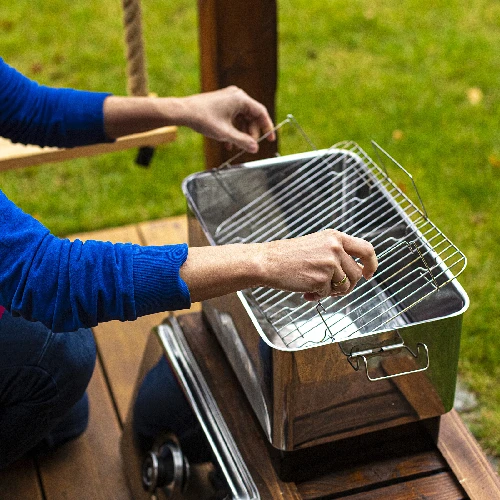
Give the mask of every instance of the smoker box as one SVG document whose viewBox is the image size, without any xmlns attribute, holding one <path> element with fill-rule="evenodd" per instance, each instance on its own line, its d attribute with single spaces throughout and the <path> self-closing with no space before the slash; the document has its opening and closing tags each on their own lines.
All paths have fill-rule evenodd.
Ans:
<svg viewBox="0 0 500 500">
<path fill-rule="evenodd" d="M 247 290 L 203 302 L 203 312 L 226 355 L 270 444 L 280 451 L 294 451 L 435 417 L 449 411 L 453 407 L 463 312 L 468 308 L 468 296 L 455 279 L 465 268 L 465 257 L 428 218 L 391 180 L 355 143 L 344 143 L 329 149 L 257 161 L 192 175 L 184 181 L 183 188 L 188 204 L 189 244 L 195 246 L 266 241 L 297 236 L 331 228 L 366 239 L 374 245 L 379 259 L 379 269 L 371 281 L 361 280 L 353 292 L 346 297 L 325 299 L 318 304 L 304 301 L 301 295 L 262 288 Z"/>
</svg>

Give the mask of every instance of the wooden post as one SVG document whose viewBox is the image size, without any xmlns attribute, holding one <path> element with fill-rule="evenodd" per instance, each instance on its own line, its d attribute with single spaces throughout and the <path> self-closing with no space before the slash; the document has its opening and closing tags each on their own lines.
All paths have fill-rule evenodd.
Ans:
<svg viewBox="0 0 500 500">
<path fill-rule="evenodd" d="M 275 0 L 198 0 L 199 28 L 199 40 L 201 64 L 201 81 L 202 91 L 211 91 L 231 85 L 236 85 L 244 90 L 251 96 L 266 106 L 273 120 L 275 120 L 275 99 L 277 80 L 277 9 Z M 205 168 L 209 169 L 219 166 L 236 153 L 226 151 L 223 144 L 205 138 L 204 148 L 205 152 Z M 259 153 L 254 155 L 244 155 L 238 158 L 238 162 L 275 156 L 277 144 L 264 141 L 260 145 Z"/>
</svg>

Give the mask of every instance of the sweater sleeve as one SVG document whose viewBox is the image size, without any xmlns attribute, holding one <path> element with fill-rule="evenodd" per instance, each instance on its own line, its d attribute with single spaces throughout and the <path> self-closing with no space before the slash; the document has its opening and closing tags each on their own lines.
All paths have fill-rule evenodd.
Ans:
<svg viewBox="0 0 500 500">
<path fill-rule="evenodd" d="M 148 247 L 130 244 L 113 244 L 109 242 L 90 241 L 84 242 L 57 238 L 36 220 L 18 208 L 0 192 L 0 303 L 14 315 L 19 315 L 29 320 L 39 321 L 55 332 L 72 331 L 114 319 L 124 321 L 133 320 L 142 315 L 169 310 L 190 308 L 190 298 L 187 286 L 180 277 L 179 270 L 187 257 L 188 249 L 186 244 Z"/>
<path fill-rule="evenodd" d="M 45 146 L 70 147 L 114 141 L 106 136 L 104 129 L 103 103 L 105 98 L 111 94 L 105 93 L 82 91 L 64 88 L 53 88 L 40 85 L 24 76 L 13 68 L 8 65 L 0 57 L 0 135 L 10 139 L 15 142 Z"/>
</svg>

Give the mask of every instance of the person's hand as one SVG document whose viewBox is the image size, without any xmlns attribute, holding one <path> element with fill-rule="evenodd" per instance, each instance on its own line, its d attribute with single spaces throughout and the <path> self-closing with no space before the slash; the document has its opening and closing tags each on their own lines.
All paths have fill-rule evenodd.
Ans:
<svg viewBox="0 0 500 500">
<path fill-rule="evenodd" d="M 250 97 L 247 93 L 235 86 L 231 86 L 220 90 L 193 95 L 183 98 L 185 109 L 183 124 L 210 138 L 227 143 L 229 147 L 233 145 L 240 149 L 253 153 L 258 151 L 257 139 L 269 131 L 270 135 L 266 138 L 271 141 L 275 140 L 275 133 L 273 129 L 273 123 L 265 106 Z"/>
<path fill-rule="evenodd" d="M 306 300 L 318 300 L 328 296 L 348 294 L 353 288 L 363 275 L 367 280 L 372 277 L 377 268 L 377 259 L 372 245 L 367 241 L 333 230 L 330 229 L 293 239 L 276 241 L 267 243 L 265 263 L 266 286 L 296 292 L 303 292 Z M 361 263 L 355 262 L 354 257 L 360 258 Z"/>
<path fill-rule="evenodd" d="M 377 259 L 372 245 L 367 241 L 329 229 L 301 237 L 263 243 L 235 244 L 205 247 L 190 247 L 187 261 L 181 268 L 181 276 L 188 285 L 193 303 L 199 301 L 258 286 L 264 286 L 287 291 L 303 293 L 305 299 L 310 301 L 333 295 L 344 295 L 351 291 L 362 276 L 369 280 L 377 269 Z M 360 258 L 360 263 L 355 262 L 354 258 Z"/>
<path fill-rule="evenodd" d="M 276 137 L 273 123 L 265 106 L 253 99 L 235 85 L 224 89 L 183 97 L 132 97 L 109 96 L 105 99 L 103 107 L 105 131 L 108 137 L 114 139 L 130 134 L 138 133 L 168 125 L 187 126 L 208 137 L 225 143 L 229 149 L 234 145 L 239 149 L 253 153 L 259 150 L 257 139 L 267 133 L 267 140 L 274 141 Z"/>
</svg>

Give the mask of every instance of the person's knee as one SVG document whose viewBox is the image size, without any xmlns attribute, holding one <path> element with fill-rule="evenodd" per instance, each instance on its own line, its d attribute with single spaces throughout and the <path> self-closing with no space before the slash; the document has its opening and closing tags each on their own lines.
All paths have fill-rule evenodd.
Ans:
<svg viewBox="0 0 500 500">
<path fill-rule="evenodd" d="M 92 332 L 87 329 L 60 334 L 56 334 L 52 348 L 44 356 L 43 364 L 51 372 L 57 386 L 60 407 L 62 412 L 78 402 L 83 396 L 92 376 L 96 360 L 96 348 Z"/>
<path fill-rule="evenodd" d="M 84 431 L 88 419 L 88 402 L 84 395 L 94 369 L 96 358 L 96 348 L 91 330 L 82 330 L 57 335 L 38 324 L 6 317 L 12 321 L 4 323 L 3 347 L 4 351 L 3 363 L 0 367 L 0 469 L 18 458 L 46 438 L 50 437 L 53 442 L 63 442 Z M 53 440 L 49 434 L 53 431 L 57 436 Z M 11 357 L 6 356 L 8 351 L 12 353 Z"/>
</svg>

